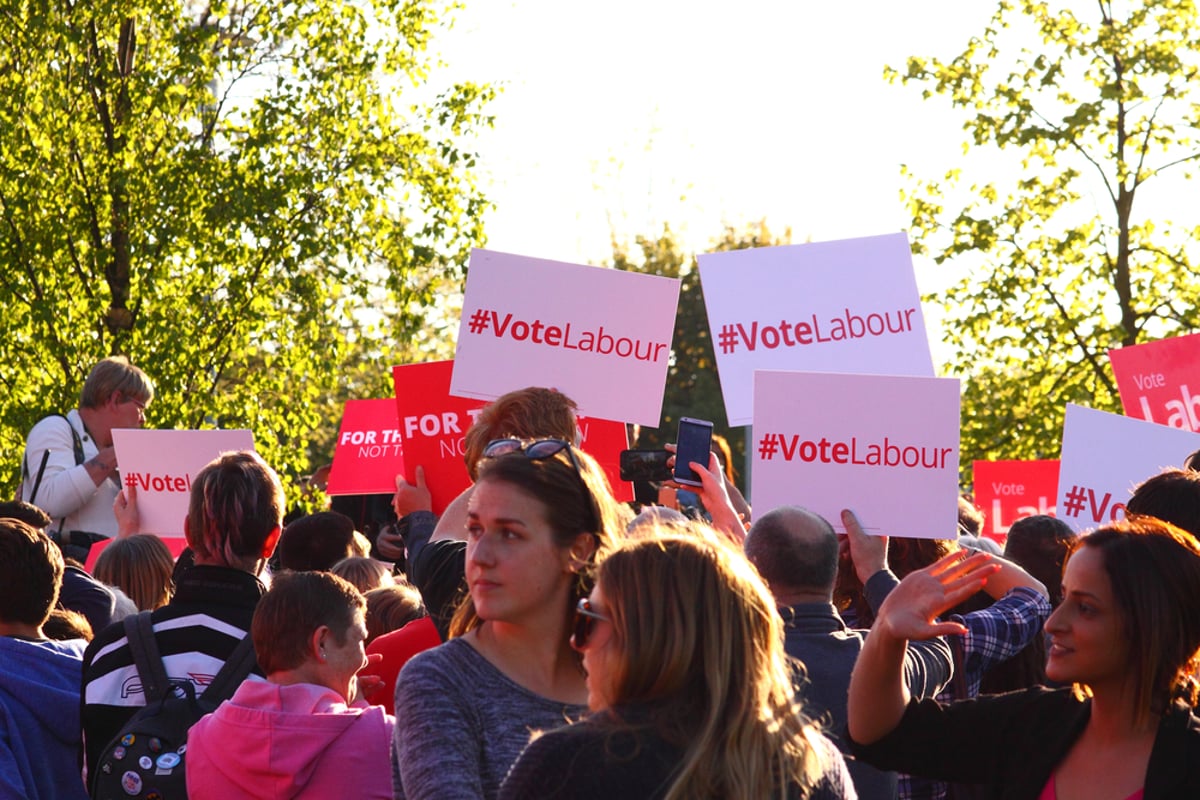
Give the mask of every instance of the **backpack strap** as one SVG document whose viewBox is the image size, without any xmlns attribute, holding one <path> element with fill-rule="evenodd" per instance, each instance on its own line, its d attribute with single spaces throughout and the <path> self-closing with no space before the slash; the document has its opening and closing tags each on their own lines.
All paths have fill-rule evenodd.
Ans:
<svg viewBox="0 0 1200 800">
<path fill-rule="evenodd" d="M 147 705 L 164 697 L 169 689 L 169 679 L 154 636 L 150 611 L 145 611 L 125 617 L 123 624 L 127 639 L 142 686 Z"/>
<path fill-rule="evenodd" d="M 224 701 L 230 698 L 245 679 L 250 675 L 257 663 L 256 655 L 250 633 L 247 632 L 209 684 L 200 698 L 200 702 L 208 709 L 213 710 Z"/>
</svg>

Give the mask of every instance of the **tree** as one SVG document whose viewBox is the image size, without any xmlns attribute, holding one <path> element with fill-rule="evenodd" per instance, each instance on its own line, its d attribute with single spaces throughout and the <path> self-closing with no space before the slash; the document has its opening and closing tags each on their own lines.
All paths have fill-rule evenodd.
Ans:
<svg viewBox="0 0 1200 800">
<path fill-rule="evenodd" d="M 660 426 L 655 429 L 642 429 L 638 446 L 651 448 L 674 442 L 680 416 L 689 416 L 714 421 L 714 431 L 727 439 L 733 453 L 733 465 L 738 474 L 738 487 L 745 490 L 745 428 L 728 425 L 695 255 L 685 255 L 668 226 L 657 239 L 637 235 L 634 243 L 640 252 L 632 257 L 623 245 L 614 240 L 612 267 L 682 279 Z M 791 231 L 787 230 L 781 239 L 773 236 L 763 220 L 742 230 L 727 226 L 710 247 L 710 252 L 772 246 L 790 243 Z"/>
<path fill-rule="evenodd" d="M 348 351 L 377 352 L 418 333 L 424 308 L 443 281 L 460 274 L 470 247 L 482 241 L 481 213 L 487 204 L 473 181 L 474 156 L 462 143 L 490 119 L 483 114 L 491 89 L 467 83 L 401 105 L 401 91 L 421 95 L 431 68 L 425 46 L 449 10 L 438 0 L 369 0 L 121 2 L 60 0 L 48 3 L 8 3 L 0 22 L 0 301 L 5 309 L 7 334 L 0 343 L 0 437 L 14 464 L 29 426 L 47 412 L 72 407 L 90 364 L 107 354 L 124 353 L 151 375 L 158 387 L 150 422 L 159 427 L 250 427 L 260 452 L 283 473 L 304 471 L 308 436 L 319 422 L 317 400 L 333 391 Z M 370 343 L 361 331 L 371 324 L 389 332 Z"/>
<path fill-rule="evenodd" d="M 1196 137 L 1200 110 L 1193 88 L 1200 68 L 1200 48 L 1195 43 L 1198 10 L 1191 0 L 1153 0 L 1124 4 L 1101 0 L 1082 15 L 1032 0 L 1002 2 L 986 30 L 951 61 L 910 57 L 904 72 L 887 70 L 889 78 L 924 86 L 924 96 L 942 95 L 967 115 L 965 150 L 1000 149 L 1002 178 L 974 184 L 963 194 L 960 168 L 952 168 L 941 182 L 915 180 L 905 195 L 913 218 L 914 248 L 959 277 L 948 290 L 925 299 L 942 303 L 947 310 L 946 339 L 955 348 L 949 370 L 969 377 L 963 405 L 963 462 L 982 457 L 1056 457 L 1066 402 L 1118 411 L 1120 406 L 1105 351 L 1197 328 L 1200 284 L 1194 269 L 1200 227 L 1185 227 L 1195 202 L 1148 211 L 1155 188 L 1169 189 L 1192 177 L 1200 152 Z M 1013 43 L 1033 38 L 1039 45 L 1019 48 Z"/>
</svg>

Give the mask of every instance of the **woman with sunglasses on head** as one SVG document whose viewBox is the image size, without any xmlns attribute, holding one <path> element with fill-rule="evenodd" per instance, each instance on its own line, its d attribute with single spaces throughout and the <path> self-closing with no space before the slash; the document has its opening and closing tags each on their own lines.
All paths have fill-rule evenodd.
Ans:
<svg viewBox="0 0 1200 800">
<path fill-rule="evenodd" d="M 570 648 L 571 623 L 577 601 L 589 591 L 593 566 L 610 550 L 623 527 L 623 515 L 597 462 L 565 441 L 503 439 L 487 445 L 468 507 L 466 573 L 469 592 L 456 610 L 447 643 L 415 656 L 400 672 L 395 695 L 394 778 L 396 797 L 417 800 L 428 798 L 495 798 L 507 771 L 535 731 L 559 726 L 586 712 L 587 689 L 579 655 Z"/>
<path fill-rule="evenodd" d="M 1200 797 L 1200 721 L 1193 709 L 1197 699 L 1196 669 L 1200 662 L 1200 545 L 1185 532 L 1151 517 L 1132 517 L 1080 537 L 1072 543 L 1063 574 L 1063 600 L 1044 625 L 1050 643 L 1046 674 L 1052 681 L 1074 687 L 1054 690 L 1038 688 L 941 705 L 931 700 L 910 703 L 899 673 L 907 641 L 955 632 L 956 623 L 938 623 L 937 615 L 974 591 L 995 568 L 983 553 L 963 559 L 955 554 L 906 577 L 884 601 L 855 667 L 849 693 L 849 732 L 859 756 L 877 766 L 954 781 L 984 784 L 987 796 L 1004 800 L 1157 800 Z"/>
<path fill-rule="evenodd" d="M 793 670 L 783 646 L 783 625 L 770 592 L 741 552 L 694 522 L 692 532 L 642 536 L 627 541 L 599 566 L 596 586 L 579 606 L 573 645 L 583 653 L 592 715 L 580 723 L 548 732 L 532 742 L 515 764 L 501 792 L 502 800 L 529 798 L 650 800 L 809 798 L 856 798 L 842 755 L 794 705 Z"/>
</svg>

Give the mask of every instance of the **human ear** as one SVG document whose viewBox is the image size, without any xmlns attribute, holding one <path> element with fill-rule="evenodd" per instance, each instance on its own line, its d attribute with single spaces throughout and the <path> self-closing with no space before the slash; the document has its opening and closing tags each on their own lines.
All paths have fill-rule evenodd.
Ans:
<svg viewBox="0 0 1200 800">
<path fill-rule="evenodd" d="M 569 550 L 568 571 L 573 572 L 580 572 L 590 567 L 594 555 L 597 549 L 596 535 L 586 532 L 580 532 L 575 538 Z"/>
</svg>

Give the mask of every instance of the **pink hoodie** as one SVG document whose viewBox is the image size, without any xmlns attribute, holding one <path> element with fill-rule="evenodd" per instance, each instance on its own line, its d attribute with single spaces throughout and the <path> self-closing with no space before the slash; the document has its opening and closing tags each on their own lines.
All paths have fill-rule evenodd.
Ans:
<svg viewBox="0 0 1200 800">
<path fill-rule="evenodd" d="M 253 679 L 245 681 L 230 700 L 192 726 L 187 738 L 186 771 L 189 797 L 195 800 L 279 800 L 351 797 L 392 799 L 390 748 L 394 719 L 377 706 L 348 707 L 341 696 L 326 687 L 310 684 L 282 686 Z"/>
</svg>

